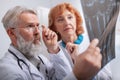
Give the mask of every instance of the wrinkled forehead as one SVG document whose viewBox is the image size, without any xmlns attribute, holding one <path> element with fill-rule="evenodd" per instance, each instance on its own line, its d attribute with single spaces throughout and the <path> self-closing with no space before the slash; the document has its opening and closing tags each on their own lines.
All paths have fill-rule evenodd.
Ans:
<svg viewBox="0 0 120 80">
<path fill-rule="evenodd" d="M 36 14 L 28 12 L 23 12 L 25 13 L 21 13 L 18 18 L 20 23 L 21 21 L 22 23 L 25 22 L 39 22 L 38 16 Z"/>
</svg>

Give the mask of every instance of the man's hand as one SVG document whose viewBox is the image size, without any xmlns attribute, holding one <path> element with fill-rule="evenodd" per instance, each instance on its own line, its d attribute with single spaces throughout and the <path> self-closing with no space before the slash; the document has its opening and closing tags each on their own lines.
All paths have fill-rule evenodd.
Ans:
<svg viewBox="0 0 120 80">
<path fill-rule="evenodd" d="M 58 38 L 57 39 L 57 34 L 51 30 L 47 28 L 44 27 L 46 26 L 42 26 L 42 34 L 43 40 L 48 50 L 48 52 L 53 53 L 57 53 L 59 50 L 59 48 L 57 40 Z"/>
<path fill-rule="evenodd" d="M 97 39 L 94 39 L 90 44 L 87 50 L 81 54 L 77 56 L 79 57 L 76 58 L 76 62 L 74 66 L 73 71 L 78 80 L 89 80 L 95 76 L 97 74 L 101 67 L 101 64 L 102 56 L 100 52 L 100 49 L 97 47 L 98 41 Z"/>
</svg>

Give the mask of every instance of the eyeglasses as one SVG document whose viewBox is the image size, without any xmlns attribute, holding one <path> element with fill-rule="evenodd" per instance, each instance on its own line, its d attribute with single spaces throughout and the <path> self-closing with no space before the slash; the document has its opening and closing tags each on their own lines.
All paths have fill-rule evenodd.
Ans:
<svg viewBox="0 0 120 80">
<path fill-rule="evenodd" d="M 36 29 L 41 30 L 43 28 L 39 25 L 35 26 L 36 25 L 28 25 L 24 27 L 19 27 L 13 28 L 11 29 L 22 28 L 23 28 L 29 31 L 35 31 Z"/>
<path fill-rule="evenodd" d="M 35 31 L 36 29 L 41 30 L 41 26 L 39 25 L 37 26 L 33 25 L 29 25 L 25 27 L 27 30 L 31 31 Z"/>
</svg>

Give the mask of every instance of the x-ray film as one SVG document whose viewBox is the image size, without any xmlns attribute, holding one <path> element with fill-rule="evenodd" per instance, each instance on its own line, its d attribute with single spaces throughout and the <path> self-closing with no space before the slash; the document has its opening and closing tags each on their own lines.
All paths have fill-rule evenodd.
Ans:
<svg viewBox="0 0 120 80">
<path fill-rule="evenodd" d="M 110 61 L 115 58 L 115 28 L 118 15 L 119 11 L 119 4 L 120 6 L 119 0 L 81 0 L 81 2 L 82 6 L 85 19 L 85 21 L 88 33 L 90 40 L 90 41 L 95 38 L 97 38 L 101 41 L 100 42 L 98 46 L 100 47 L 103 58 L 102 59 L 102 67 L 108 63 Z"/>
</svg>

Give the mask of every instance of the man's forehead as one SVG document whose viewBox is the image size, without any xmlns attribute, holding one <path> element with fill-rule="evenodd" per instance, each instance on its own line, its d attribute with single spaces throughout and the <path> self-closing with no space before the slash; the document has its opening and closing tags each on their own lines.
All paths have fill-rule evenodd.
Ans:
<svg viewBox="0 0 120 80">
<path fill-rule="evenodd" d="M 39 24 L 39 20 L 37 16 L 37 15 L 30 13 L 22 13 L 19 17 L 19 21 L 23 23 L 32 24 Z"/>
</svg>

